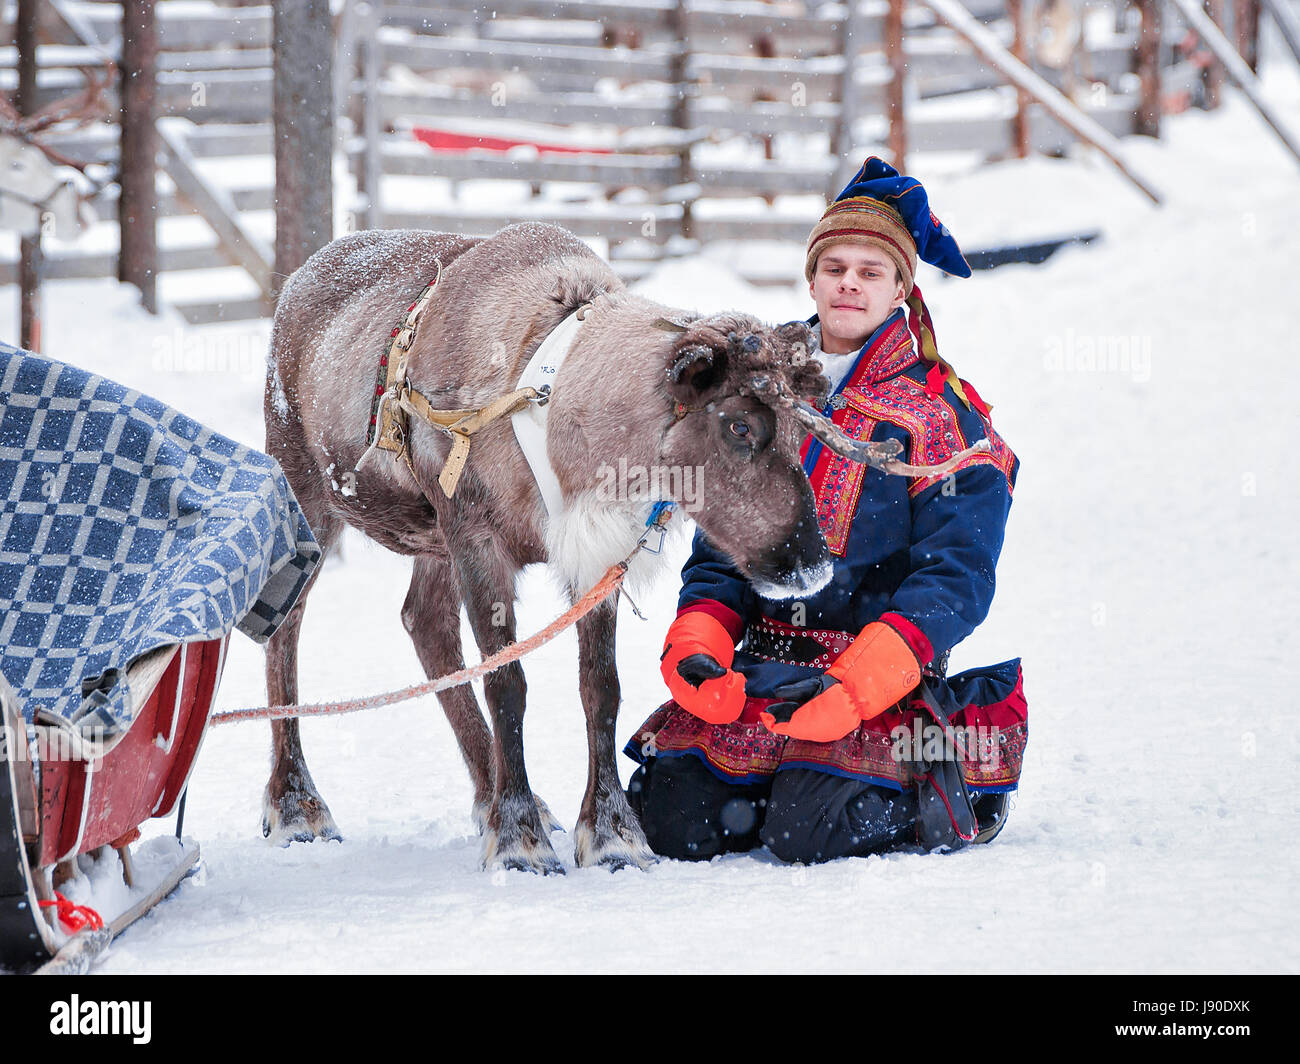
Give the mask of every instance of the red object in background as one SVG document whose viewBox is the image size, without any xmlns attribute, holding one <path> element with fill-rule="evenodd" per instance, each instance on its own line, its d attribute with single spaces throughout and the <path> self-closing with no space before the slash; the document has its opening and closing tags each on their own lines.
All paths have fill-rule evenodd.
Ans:
<svg viewBox="0 0 1300 1064">
<path fill-rule="evenodd" d="M 459 152 L 474 149 L 480 149 L 503 152 L 515 147 L 530 146 L 541 152 L 593 154 L 611 154 L 611 148 L 585 147 L 547 143 L 529 140 L 478 135 L 419 127 L 415 127 L 412 132 L 416 138 L 434 150 Z"/>
</svg>

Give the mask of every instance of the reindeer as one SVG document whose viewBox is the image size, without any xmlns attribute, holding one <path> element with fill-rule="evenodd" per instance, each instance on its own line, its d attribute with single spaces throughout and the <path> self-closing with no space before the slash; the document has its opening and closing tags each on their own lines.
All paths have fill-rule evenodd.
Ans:
<svg viewBox="0 0 1300 1064">
<path fill-rule="evenodd" d="M 650 503 L 596 491 L 612 467 L 699 468 L 705 482 L 692 517 L 763 595 L 775 598 L 810 595 L 828 582 L 832 568 L 798 450 L 808 431 L 861 460 L 872 446 L 846 439 L 803 399 L 823 396 L 828 382 L 808 353 L 812 336 L 801 321 L 772 328 L 742 313 L 689 314 L 631 294 L 608 265 L 563 228 L 534 223 L 508 226 L 488 239 L 419 231 L 372 231 L 345 236 L 317 252 L 288 280 L 279 300 L 272 331 L 265 405 L 268 452 L 278 459 L 326 556 L 347 524 L 415 562 L 401 617 L 430 678 L 463 668 L 458 611 L 465 605 L 476 642 L 485 657 L 515 641 L 515 577 L 528 563 L 548 562 L 575 600 L 637 545 Z M 438 271 L 439 277 L 408 354 L 408 380 L 440 408 L 480 407 L 511 391 L 543 338 L 576 308 L 589 305 L 549 397 L 548 455 L 562 494 L 562 508 L 550 514 L 508 422 L 501 419 L 478 433 L 451 497 L 438 484 L 450 447 L 446 433 L 413 418 L 409 432 L 409 464 L 384 453 L 352 473 L 365 449 L 379 354 L 414 297 Z M 473 781 L 475 818 L 483 836 L 482 865 L 563 873 L 548 836 L 559 825 L 529 787 L 521 741 L 527 684 L 516 661 L 486 676 L 491 731 L 468 684 L 438 694 Z M 615 663 L 615 601 L 608 599 L 578 622 L 580 689 L 589 742 L 588 782 L 574 838 L 578 866 L 645 867 L 654 859 L 617 778 L 614 730 L 621 694 Z M 273 722 L 273 768 L 264 796 L 263 833 L 282 843 L 340 836 L 303 760 L 296 719 Z M 297 644 L 309 587 L 267 647 L 267 688 L 273 705 L 297 702 Z M 652 576 L 655 556 L 640 552 L 627 575 L 634 588 Z M 664 477 L 667 492 L 684 479 Z"/>
<path fill-rule="evenodd" d="M 12 230 L 27 238 L 47 230 L 47 222 L 53 221 L 53 235 L 68 240 L 80 235 L 95 219 L 89 204 L 90 194 L 82 194 L 69 174 L 72 169 L 86 174 L 87 163 L 71 159 L 44 141 L 43 136 L 60 123 L 69 129 L 81 128 L 105 115 L 103 93 L 115 75 L 115 68 L 107 62 L 101 75 L 91 68 L 81 68 L 87 83 L 85 89 L 49 103 L 34 114 L 25 116 L 0 92 L 0 229 Z"/>
</svg>

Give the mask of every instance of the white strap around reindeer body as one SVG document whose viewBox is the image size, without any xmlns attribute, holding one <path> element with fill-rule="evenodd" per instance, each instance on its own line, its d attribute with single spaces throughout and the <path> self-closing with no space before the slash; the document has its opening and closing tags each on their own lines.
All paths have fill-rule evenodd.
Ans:
<svg viewBox="0 0 1300 1064">
<path fill-rule="evenodd" d="M 539 488 L 549 517 L 553 518 L 564 509 L 560 485 L 549 460 L 547 449 L 547 402 L 532 402 L 511 416 L 514 432 Z M 559 370 L 583 321 L 589 303 L 578 308 L 552 329 L 535 352 L 517 382 L 516 389 L 531 387 L 540 392 L 553 393 Z"/>
</svg>

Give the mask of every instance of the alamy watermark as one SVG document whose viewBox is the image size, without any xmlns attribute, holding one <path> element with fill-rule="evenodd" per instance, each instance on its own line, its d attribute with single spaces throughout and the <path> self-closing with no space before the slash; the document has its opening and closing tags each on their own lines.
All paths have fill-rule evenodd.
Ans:
<svg viewBox="0 0 1300 1064">
<path fill-rule="evenodd" d="M 188 330 L 178 327 L 170 333 L 153 337 L 152 367 L 155 372 L 216 373 L 231 373 L 249 381 L 260 381 L 266 377 L 266 339 L 257 331 L 210 331 Z"/>
<path fill-rule="evenodd" d="M 620 458 L 617 465 L 603 464 L 597 469 L 596 499 L 602 502 L 622 501 L 643 502 L 675 500 L 688 512 L 695 512 L 702 506 L 704 473 L 703 466 L 653 465 L 649 467 L 629 464 L 626 458 Z"/>
<path fill-rule="evenodd" d="M 74 733 L 63 728 L 41 727 L 37 729 L 39 737 L 38 758 L 44 762 L 89 762 L 96 771 L 100 765 L 109 736 L 105 729 L 96 728 Z M 0 759 L 18 763 L 28 759 L 33 755 L 25 735 L 17 735 L 9 724 L 0 725 Z"/>
<path fill-rule="evenodd" d="M 1137 384 L 1150 381 L 1152 346 L 1150 335 L 1121 335 L 1077 333 L 1068 328 L 1063 336 L 1052 335 L 1047 338 L 1043 366 L 1048 372 L 1119 373 L 1130 375 Z"/>
<path fill-rule="evenodd" d="M 978 771 L 984 774 L 992 774 L 1001 768 L 1002 741 L 1000 731 L 996 726 L 975 725 L 941 726 L 933 722 L 921 725 L 921 718 L 915 718 L 916 727 L 905 724 L 898 725 L 890 731 L 891 755 L 896 762 L 932 762 L 948 760 L 974 760 L 978 765 Z"/>
<path fill-rule="evenodd" d="M 134 1044 L 148 1044 L 151 1040 L 151 1000 L 133 1000 L 105 1001 L 91 999 L 83 1000 L 75 993 L 67 1000 L 57 1000 L 51 1003 L 49 1029 L 51 1034 L 75 1036 L 100 1035 L 130 1037 Z"/>
</svg>

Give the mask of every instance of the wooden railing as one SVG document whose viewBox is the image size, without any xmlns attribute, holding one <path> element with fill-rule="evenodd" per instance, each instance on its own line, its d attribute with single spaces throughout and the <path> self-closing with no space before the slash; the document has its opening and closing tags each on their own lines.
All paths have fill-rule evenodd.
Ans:
<svg viewBox="0 0 1300 1064">
<path fill-rule="evenodd" d="M 804 240 L 823 203 L 870 152 L 923 171 L 929 152 L 967 152 L 975 162 L 1026 152 L 1063 153 L 1075 136 L 918 4 L 881 0 L 835 5 L 807 0 L 447 0 L 359 3 L 349 0 L 336 15 L 336 107 L 341 117 L 339 139 L 360 189 L 349 225 L 433 228 L 483 234 L 522 218 L 545 219 L 606 242 L 612 260 L 632 276 L 654 258 L 716 240 Z M 271 174 L 271 8 L 228 1 L 159 0 L 159 113 L 167 119 L 158 207 L 163 222 L 195 214 L 209 224 L 200 234 L 160 240 L 160 273 L 236 266 L 249 276 L 242 295 L 174 300 L 192 321 L 265 313 L 266 254 L 274 232 Z M 1025 0 L 964 0 L 965 9 L 1111 135 L 1138 130 L 1143 100 L 1139 76 L 1140 11 L 1153 0 L 1086 0 L 1080 44 L 1055 55 L 1045 41 L 1044 4 Z M 101 0 L 50 0 L 48 43 L 38 50 L 40 97 L 53 98 L 82 83 L 82 68 L 117 53 L 121 5 Z M 1203 92 L 1202 66 L 1175 48 L 1185 31 L 1175 11 L 1166 7 L 1155 88 L 1167 98 Z M 116 251 L 102 243 L 47 249 L 46 277 L 112 276 Z M 56 138 L 59 149 L 76 157 L 116 165 L 118 132 L 109 121 Z M 529 198 L 486 209 L 456 190 L 484 178 L 518 182 Z M 0 90 L 14 78 L 13 0 L 0 0 Z M 588 149 L 584 151 L 486 150 L 487 138 Z M 421 129 L 469 139 L 436 151 L 416 136 Z M 410 193 L 411 179 L 439 180 L 440 199 Z M 95 203 L 102 219 L 115 217 L 112 185 Z M 16 265 L 0 259 L 0 284 L 13 282 Z M 1081 27 L 1062 19 L 1057 38 Z"/>
</svg>

